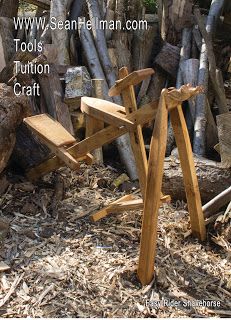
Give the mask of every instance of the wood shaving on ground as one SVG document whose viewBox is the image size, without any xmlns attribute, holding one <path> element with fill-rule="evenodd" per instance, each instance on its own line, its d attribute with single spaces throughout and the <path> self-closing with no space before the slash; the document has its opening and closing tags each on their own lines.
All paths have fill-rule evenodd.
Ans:
<svg viewBox="0 0 231 320">
<path fill-rule="evenodd" d="M 0 217 L 8 220 L 10 228 L 1 239 L 0 253 L 2 262 L 0 272 L 0 317 L 7 317 L 185 317 L 230 316 L 231 301 L 230 218 L 227 213 L 208 226 L 208 240 L 203 244 L 191 236 L 185 238 L 184 234 L 189 231 L 189 219 L 185 203 L 181 202 L 166 204 L 160 209 L 158 228 L 158 247 L 156 261 L 156 275 L 150 285 L 143 288 L 136 277 L 136 269 L 138 261 L 142 211 L 126 212 L 109 216 L 96 223 L 90 222 L 89 215 L 125 194 L 109 187 L 119 173 L 109 167 L 95 166 L 89 168 L 82 164 L 80 172 L 76 173 L 64 168 L 55 173 L 49 175 L 37 184 L 31 184 L 22 179 L 16 184 L 12 184 L 8 191 L 0 197 Z M 186 303 L 199 300 L 220 302 L 220 307 L 194 306 Z M 155 303 L 168 300 L 180 302 L 178 307 Z M 59 186 L 65 190 L 58 190 Z M 225 220 L 226 224 L 221 223 Z"/>
</svg>

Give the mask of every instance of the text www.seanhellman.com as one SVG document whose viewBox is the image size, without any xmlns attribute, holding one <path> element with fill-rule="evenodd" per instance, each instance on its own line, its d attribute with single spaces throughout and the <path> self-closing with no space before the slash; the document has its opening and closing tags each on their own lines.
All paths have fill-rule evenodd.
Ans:
<svg viewBox="0 0 231 320">
<path fill-rule="evenodd" d="M 23 29 L 24 27 L 28 30 L 35 25 L 37 29 L 44 30 L 49 27 L 52 30 L 77 30 L 81 28 L 85 28 L 89 30 L 95 29 L 108 30 L 122 30 L 126 31 L 139 30 L 147 30 L 148 24 L 146 20 L 128 20 L 123 23 L 122 21 L 118 20 L 103 20 L 96 18 L 89 20 L 84 17 L 79 17 L 78 20 L 59 20 L 55 17 L 51 17 L 48 25 L 45 17 L 34 17 L 22 18 L 18 17 L 14 19 L 14 23 L 15 29 Z"/>
</svg>

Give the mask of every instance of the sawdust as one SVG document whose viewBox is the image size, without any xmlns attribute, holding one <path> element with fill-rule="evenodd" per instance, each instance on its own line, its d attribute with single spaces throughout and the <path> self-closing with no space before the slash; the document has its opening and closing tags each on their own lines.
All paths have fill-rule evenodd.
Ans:
<svg viewBox="0 0 231 320">
<path fill-rule="evenodd" d="M 108 217 L 94 224 L 88 219 L 91 213 L 123 195 L 119 190 L 111 190 L 110 185 L 119 174 L 109 167 L 90 167 L 82 166 L 80 173 L 74 173 L 62 168 L 58 173 L 49 175 L 35 186 L 18 177 L 17 183 L 11 184 L 0 198 L 0 214 L 10 222 L 10 230 L 3 240 L 0 253 L 2 262 L 11 267 L 0 272 L 1 287 L 0 292 L 0 317 L 183 317 L 230 316 L 231 277 L 230 244 L 224 237 L 225 245 L 215 244 L 212 239 L 222 239 L 215 230 L 213 222 L 208 229 L 208 241 L 202 244 L 192 237 L 184 238 L 189 228 L 189 220 L 185 203 L 180 202 L 162 207 L 160 211 L 158 233 L 158 246 L 156 262 L 156 277 L 149 286 L 142 287 L 136 277 L 141 223 L 141 212 L 126 212 Z M 198 307 L 184 307 L 183 301 L 204 300 L 220 301 L 220 306 L 216 308 Z M 164 306 L 153 308 L 147 301 L 157 301 L 167 299 L 181 302 L 178 307 Z"/>
</svg>

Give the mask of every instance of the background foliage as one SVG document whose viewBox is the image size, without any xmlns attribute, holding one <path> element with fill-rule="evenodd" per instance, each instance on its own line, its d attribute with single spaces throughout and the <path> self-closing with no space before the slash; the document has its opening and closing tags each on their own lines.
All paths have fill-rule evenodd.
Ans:
<svg viewBox="0 0 231 320">
<path fill-rule="evenodd" d="M 147 13 L 156 13 L 157 11 L 157 1 L 155 0 L 144 0 L 145 8 L 146 6 Z"/>
</svg>

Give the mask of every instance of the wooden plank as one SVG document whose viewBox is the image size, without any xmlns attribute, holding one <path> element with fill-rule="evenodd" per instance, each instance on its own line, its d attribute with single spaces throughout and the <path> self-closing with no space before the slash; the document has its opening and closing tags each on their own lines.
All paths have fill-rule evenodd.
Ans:
<svg viewBox="0 0 231 320">
<path fill-rule="evenodd" d="M 107 210 L 110 210 L 114 205 L 124 201 L 131 200 L 132 200 L 134 196 L 130 194 L 128 195 L 126 195 L 115 201 L 111 203 L 112 204 L 95 213 L 91 215 L 91 220 L 92 222 L 96 222 L 101 219 L 107 216 L 110 212 Z"/>
<path fill-rule="evenodd" d="M 156 251 L 158 213 L 160 204 L 162 180 L 163 176 L 164 162 L 167 140 L 167 133 L 168 113 L 165 101 L 164 93 L 168 90 L 164 89 L 161 96 L 155 123 L 150 148 L 150 152 L 148 164 L 148 172 L 146 190 L 144 204 L 143 221 L 142 226 L 141 241 L 139 261 L 138 269 L 137 273 L 140 280 L 143 285 L 147 285 L 152 281 L 154 274 L 154 262 Z"/>
<path fill-rule="evenodd" d="M 132 129 L 134 125 L 131 121 L 126 119 L 126 115 L 124 113 L 124 108 L 108 101 L 94 98 L 83 97 L 81 100 L 81 111 L 92 117 L 104 122 L 105 123 L 113 125 L 118 127 L 122 126 L 126 126 L 128 130 Z"/>
<path fill-rule="evenodd" d="M 171 110 L 170 115 L 172 125 L 174 132 L 175 137 L 180 159 L 183 175 L 186 194 L 188 206 L 188 210 L 190 215 L 192 233 L 202 241 L 206 239 L 206 234 L 205 223 L 202 208 L 201 200 L 196 172 L 194 162 L 191 144 L 184 116 L 181 105 L 178 106 L 178 107 Z"/>
<path fill-rule="evenodd" d="M 44 139 L 44 140 L 49 142 L 53 144 L 54 146 L 59 147 L 66 145 L 72 144 L 76 142 L 75 138 L 57 121 L 56 121 L 46 114 L 40 114 L 35 116 L 29 117 L 24 119 L 24 123 L 33 130 L 36 134 Z"/>
<path fill-rule="evenodd" d="M 154 74 L 154 70 L 152 68 L 148 68 L 146 69 L 135 71 L 131 73 L 124 78 L 120 80 L 116 81 L 116 83 L 109 91 L 109 96 L 115 96 L 120 95 L 121 92 L 128 87 L 132 85 L 134 86 L 138 84 L 147 78 Z"/>
<path fill-rule="evenodd" d="M 129 132 L 130 137 L 131 145 L 135 159 L 137 171 L 139 179 L 140 187 L 144 199 L 145 194 L 146 182 L 148 168 L 146 152 L 143 137 L 142 128 L 139 124 L 134 131 Z M 125 88 L 122 93 L 123 104 L 126 110 L 126 114 L 128 115 L 137 110 L 136 98 L 135 95 L 134 86 L 130 85 Z M 129 77 L 128 69 L 126 67 L 119 69 L 119 76 L 121 79 L 125 79 Z"/>
<path fill-rule="evenodd" d="M 222 166 L 225 168 L 230 168 L 231 166 L 231 134 L 230 136 L 231 128 L 231 112 L 227 114 L 219 115 L 216 117 L 217 121 L 218 132 L 219 142 L 219 147 L 221 158 Z"/>
</svg>

